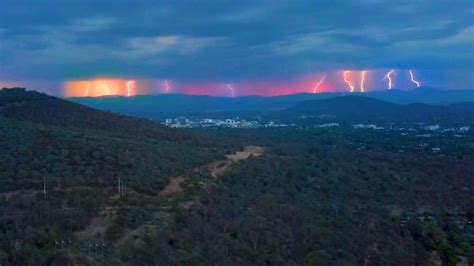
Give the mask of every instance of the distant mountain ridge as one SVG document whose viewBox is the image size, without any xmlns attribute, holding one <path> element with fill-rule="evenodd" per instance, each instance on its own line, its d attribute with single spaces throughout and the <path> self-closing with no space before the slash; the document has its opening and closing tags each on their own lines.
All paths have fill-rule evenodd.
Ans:
<svg viewBox="0 0 474 266">
<path fill-rule="evenodd" d="M 226 112 L 262 112 L 286 109 L 304 101 L 311 100 L 320 100 L 349 95 L 360 95 L 389 102 L 403 104 L 415 103 L 436 104 L 447 104 L 461 102 L 474 102 L 474 90 L 443 90 L 426 87 L 421 87 L 410 91 L 404 91 L 395 89 L 384 91 L 373 91 L 362 94 L 358 93 L 349 93 L 345 92 L 337 93 L 299 94 L 266 97 L 262 96 L 247 96 L 231 98 L 227 97 L 218 97 L 198 95 L 169 94 L 141 95 L 130 97 L 114 96 L 110 96 L 91 98 L 69 98 L 68 100 L 98 109 L 110 111 L 154 119 L 161 119 L 171 116 L 197 114 L 197 113 L 211 115 Z"/>
<path fill-rule="evenodd" d="M 474 103 L 470 103 L 466 102 L 447 105 L 431 105 L 422 103 L 402 104 L 397 104 L 362 96 L 356 96 L 352 95 L 320 100 L 315 100 L 305 101 L 276 114 L 275 116 L 282 115 L 286 116 L 311 115 L 331 115 L 343 120 L 357 121 L 361 122 L 374 121 L 396 122 L 438 121 L 452 121 L 456 120 L 461 122 L 474 123 Z"/>
</svg>

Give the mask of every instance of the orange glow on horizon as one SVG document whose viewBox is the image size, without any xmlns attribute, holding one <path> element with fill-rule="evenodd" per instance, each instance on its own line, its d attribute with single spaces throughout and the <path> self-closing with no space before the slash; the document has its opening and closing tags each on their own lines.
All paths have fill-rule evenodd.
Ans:
<svg viewBox="0 0 474 266">
<path fill-rule="evenodd" d="M 397 69 L 388 70 L 361 69 L 359 70 L 335 70 L 328 72 L 322 72 L 285 79 L 244 79 L 231 83 L 223 83 L 215 81 L 196 81 L 160 79 L 130 79 L 118 77 L 110 78 L 95 78 L 84 80 L 71 80 L 63 83 L 63 96 L 68 97 L 96 97 L 112 95 L 131 97 L 141 94 L 162 94 L 169 93 L 234 97 L 252 95 L 270 96 L 303 93 L 348 92 L 364 92 L 382 89 L 392 89 L 396 85 Z M 416 72 L 412 70 L 407 70 L 408 81 L 419 87 L 421 83 L 416 78 Z"/>
<path fill-rule="evenodd" d="M 135 80 L 109 79 L 98 79 L 94 80 L 90 80 L 68 81 L 64 83 L 64 90 L 63 92 L 66 97 L 95 97 L 111 95 L 132 96 L 137 95 L 137 85 Z"/>
</svg>

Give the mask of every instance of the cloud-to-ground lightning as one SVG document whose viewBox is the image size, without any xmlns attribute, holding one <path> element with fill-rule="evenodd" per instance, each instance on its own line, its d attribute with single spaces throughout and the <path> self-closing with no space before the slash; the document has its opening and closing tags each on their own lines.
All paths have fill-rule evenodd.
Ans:
<svg viewBox="0 0 474 266">
<path fill-rule="evenodd" d="M 368 71 L 364 70 L 361 73 L 360 88 L 360 92 L 365 92 L 365 80 L 367 72 Z"/>
<path fill-rule="evenodd" d="M 154 80 L 136 80 L 131 76 L 127 78 L 116 77 L 112 78 L 94 78 L 83 80 L 72 80 L 63 82 L 63 93 L 68 97 L 95 97 L 109 95 L 121 95 L 127 97 L 153 92 L 165 94 L 171 93 L 194 94 L 205 94 L 219 96 L 237 97 L 251 94 L 270 96 L 305 92 L 313 93 L 343 91 L 350 92 L 365 92 L 377 89 L 390 90 L 396 88 L 400 89 L 421 87 L 424 83 L 418 79 L 420 73 L 415 69 L 404 69 L 405 81 L 399 80 L 400 69 L 394 68 L 378 69 L 362 68 L 358 70 L 347 68 L 317 72 L 295 77 L 288 81 L 274 80 L 250 80 L 235 81 L 231 80 L 220 82 L 186 81 L 158 79 Z M 379 84 L 378 88 L 373 87 L 375 81 Z"/>
<path fill-rule="evenodd" d="M 229 90 L 231 94 L 231 97 L 234 97 L 235 96 L 235 92 L 233 86 L 230 84 L 226 84 L 226 86 Z"/>
<path fill-rule="evenodd" d="M 169 93 L 170 91 L 170 86 L 168 82 L 168 80 L 166 80 L 164 81 L 165 87 L 165 93 Z"/>
<path fill-rule="evenodd" d="M 354 86 L 349 79 L 349 75 L 351 75 L 352 71 L 343 71 L 343 79 L 344 81 L 348 86 L 350 88 L 350 92 L 354 92 L 354 88 L 355 88 Z"/>
<path fill-rule="evenodd" d="M 87 85 L 86 89 L 85 94 L 84 96 L 88 97 L 90 95 L 91 85 L 91 81 L 87 81 Z"/>
<path fill-rule="evenodd" d="M 412 70 L 409 70 L 410 80 L 412 82 L 415 84 L 416 84 L 417 87 L 420 87 L 421 85 L 421 83 L 415 79 L 414 75 Z"/>
<path fill-rule="evenodd" d="M 392 75 L 394 74 L 395 70 L 393 69 L 388 72 L 387 73 L 384 77 L 384 81 L 386 79 L 388 83 L 387 82 L 388 89 L 392 89 L 393 88 L 393 84 Z"/>
<path fill-rule="evenodd" d="M 326 77 L 326 74 L 323 74 L 325 75 L 321 78 L 313 89 L 313 93 L 317 93 L 317 91 L 321 85 L 324 81 Z"/>
<path fill-rule="evenodd" d="M 132 91 L 135 84 L 135 82 L 136 81 L 130 80 L 126 82 L 127 95 L 125 96 L 129 97 L 132 96 Z"/>
</svg>

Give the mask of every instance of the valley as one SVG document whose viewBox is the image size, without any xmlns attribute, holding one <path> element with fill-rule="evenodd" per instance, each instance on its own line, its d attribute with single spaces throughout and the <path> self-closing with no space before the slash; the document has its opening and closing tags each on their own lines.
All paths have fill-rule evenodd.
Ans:
<svg viewBox="0 0 474 266">
<path fill-rule="evenodd" d="M 391 115 L 391 108 L 407 108 L 375 101 L 380 113 L 339 113 L 338 105 L 352 103 L 356 106 L 361 99 L 351 97 L 322 102 L 302 103 L 298 107 L 274 111 L 265 115 L 296 124 L 291 127 L 237 128 L 230 127 L 181 129 L 169 128 L 152 121 L 95 110 L 52 97 L 22 90 L 2 90 L 0 96 L 3 107 L 0 112 L 1 176 L 0 208 L 1 260 L 26 265 L 40 261 L 47 264 L 121 265 L 270 264 L 333 264 L 342 265 L 365 264 L 380 265 L 395 261 L 404 264 L 454 263 L 472 260 L 472 245 L 474 240 L 473 213 L 474 139 L 472 114 L 458 115 L 464 107 L 415 107 L 424 109 L 425 114 L 414 119 Z M 18 101 L 29 109 L 19 109 Z"/>
</svg>

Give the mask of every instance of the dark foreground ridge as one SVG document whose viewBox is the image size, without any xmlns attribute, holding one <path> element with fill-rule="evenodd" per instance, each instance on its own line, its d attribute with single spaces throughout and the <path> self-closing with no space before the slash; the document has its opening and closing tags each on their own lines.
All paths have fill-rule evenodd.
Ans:
<svg viewBox="0 0 474 266">
<path fill-rule="evenodd" d="M 177 130 L 166 128 L 158 124 L 146 119 L 140 119 L 98 110 L 58 98 L 34 91 L 28 91 L 22 88 L 17 88 L 7 89 L 0 90 L 0 116 L 15 119 L 17 120 L 75 129 L 98 131 L 106 133 L 135 138 L 149 138 L 176 141 L 190 139 L 189 135 Z"/>
<path fill-rule="evenodd" d="M 278 116 L 286 115 L 293 127 L 171 129 L 149 121 L 97 110 L 40 93 L 18 89 L 0 90 L 0 265 L 323 265 L 455 265 L 460 262 L 473 264 L 474 224 L 474 136 L 471 123 L 457 124 L 449 119 L 440 130 L 400 123 L 394 126 L 388 121 L 401 112 L 420 112 L 435 120 L 454 109 L 471 108 L 469 104 L 438 106 L 419 104 L 400 105 L 362 97 L 346 97 L 306 102 L 287 110 L 272 111 Z M 383 121 L 383 129 L 353 127 L 352 121 L 374 117 Z M 318 117 L 331 113 L 349 123 L 323 128 Z"/>
</svg>

